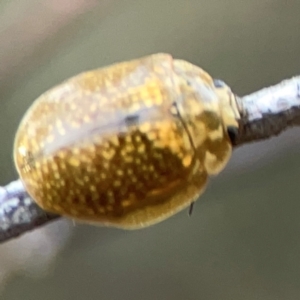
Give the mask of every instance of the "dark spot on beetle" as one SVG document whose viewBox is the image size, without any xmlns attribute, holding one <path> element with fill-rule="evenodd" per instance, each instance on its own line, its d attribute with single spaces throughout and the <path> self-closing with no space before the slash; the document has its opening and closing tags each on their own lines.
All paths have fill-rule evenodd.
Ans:
<svg viewBox="0 0 300 300">
<path fill-rule="evenodd" d="M 238 135 L 238 128 L 233 126 L 228 126 L 227 128 L 227 132 L 229 137 L 232 144 L 233 145 L 235 145 L 236 144 L 236 140 Z"/>
<path fill-rule="evenodd" d="M 213 82 L 216 88 L 224 88 L 222 87 L 226 86 L 225 82 L 219 79 L 213 79 Z"/>
<path fill-rule="evenodd" d="M 176 116 L 180 116 L 177 104 L 176 102 L 173 102 L 171 106 L 171 114 Z"/>
<path fill-rule="evenodd" d="M 220 124 L 220 119 L 218 115 L 214 112 L 210 111 L 206 111 L 201 115 L 201 119 L 209 130 L 217 130 L 219 128 Z"/>
<path fill-rule="evenodd" d="M 192 86 L 192 82 L 188 79 L 186 79 L 186 83 L 188 86 Z"/>
<path fill-rule="evenodd" d="M 137 115 L 129 115 L 125 117 L 125 121 L 124 119 L 126 125 L 129 126 L 137 125 L 137 124 L 139 120 L 139 116 Z"/>
</svg>

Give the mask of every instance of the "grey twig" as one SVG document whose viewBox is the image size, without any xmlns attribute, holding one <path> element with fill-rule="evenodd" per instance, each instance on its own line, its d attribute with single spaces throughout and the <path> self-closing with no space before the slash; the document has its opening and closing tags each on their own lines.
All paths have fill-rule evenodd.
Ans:
<svg viewBox="0 0 300 300">
<path fill-rule="evenodd" d="M 237 104 L 240 116 L 239 124 L 239 128 L 234 140 L 234 146 L 269 138 L 291 127 L 300 125 L 300 76 L 284 81 L 279 84 L 237 99 Z M 0 242 L 3 242 L 27 232 L 47 223 L 60 217 L 60 216 L 48 213 L 39 208 L 26 192 L 20 180 L 17 180 L 4 187 L 0 187 Z"/>
<path fill-rule="evenodd" d="M 59 218 L 59 216 L 44 211 L 36 205 L 36 203 L 29 197 L 24 188 L 20 180 L 12 182 L 4 187 L 0 187 L 0 243 L 10 239 L 18 236 L 26 232 L 36 228 L 49 222 L 55 219 Z"/>
<path fill-rule="evenodd" d="M 274 86 L 266 88 L 246 96 L 237 99 L 238 103 L 238 107 L 241 117 L 239 121 L 239 131 L 234 144 L 237 146 L 243 144 L 266 139 L 277 135 L 291 127 L 300 126 L 300 75 L 287 80 L 285 80 Z"/>
</svg>

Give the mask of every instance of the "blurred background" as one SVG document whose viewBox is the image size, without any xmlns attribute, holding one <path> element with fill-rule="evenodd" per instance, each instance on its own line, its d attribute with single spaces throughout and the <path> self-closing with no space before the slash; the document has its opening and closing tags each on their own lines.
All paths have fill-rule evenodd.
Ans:
<svg viewBox="0 0 300 300">
<path fill-rule="evenodd" d="M 240 148 L 235 151 L 228 167 L 221 175 L 211 180 L 208 190 L 196 204 L 192 217 L 183 212 L 162 223 L 144 230 L 129 232 L 77 224 L 64 220 L 57 222 L 0 246 L 0 300 L 40 300 L 147 299 L 262 300 L 300 300 L 300 187 L 299 130 L 293 129 L 274 139 Z M 300 26 L 300 1 L 264 0 L 243 1 L 239 0 L 150 0 L 43 0 L 22 0 L 16 1 L 1 0 L 0 5 L 0 167 L 0 184 L 4 185 L 17 178 L 12 159 L 12 151 L 14 135 L 21 117 L 36 97 L 54 85 L 79 72 L 158 52 L 166 52 L 196 64 L 228 83 L 237 94 L 244 95 L 300 73 L 300 36 L 298 31 Z"/>
</svg>

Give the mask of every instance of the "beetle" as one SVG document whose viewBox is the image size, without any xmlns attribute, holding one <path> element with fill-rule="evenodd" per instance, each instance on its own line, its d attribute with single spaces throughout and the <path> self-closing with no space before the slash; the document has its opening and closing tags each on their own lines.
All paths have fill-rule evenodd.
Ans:
<svg viewBox="0 0 300 300">
<path fill-rule="evenodd" d="M 234 95 L 229 87 L 222 81 L 212 79 L 210 75 L 200 68 L 184 60 L 174 59 L 168 54 L 161 53 L 82 73 L 65 81 L 41 95 L 27 111 L 20 124 L 15 137 L 14 148 L 14 161 L 19 175 L 28 193 L 44 210 L 87 222 L 127 229 L 143 228 L 161 221 L 173 215 L 193 203 L 204 192 L 209 176 L 217 174 L 225 167 L 231 155 L 232 145 L 228 129 L 238 129 L 238 112 Z"/>
</svg>

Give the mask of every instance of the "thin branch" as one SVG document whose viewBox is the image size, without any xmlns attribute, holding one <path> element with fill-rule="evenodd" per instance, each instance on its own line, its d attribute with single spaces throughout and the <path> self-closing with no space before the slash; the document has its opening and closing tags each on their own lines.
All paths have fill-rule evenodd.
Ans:
<svg viewBox="0 0 300 300">
<path fill-rule="evenodd" d="M 252 94 L 237 99 L 237 104 L 240 116 L 239 125 L 239 129 L 233 142 L 235 147 L 244 144 L 270 138 L 279 134 L 290 127 L 300 126 L 300 76 L 284 81 L 279 84 L 272 87 L 266 88 Z M 20 180 L 17 180 L 4 187 L 0 187 L 0 242 L 4 242 L 56 219 L 61 216 L 48 213 L 39 208 L 26 192 Z"/>
<path fill-rule="evenodd" d="M 289 80 L 285 80 L 276 85 L 237 99 L 238 108 L 241 116 L 239 123 L 239 132 L 234 142 L 234 146 L 266 139 L 276 136 L 291 127 L 300 126 L 300 75 Z"/>
<path fill-rule="evenodd" d="M 21 181 L 17 180 L 12 182 L 4 187 L 0 187 L 0 243 L 3 242 L 27 232 L 58 218 L 59 216 L 44 211 L 36 205 L 36 204 L 27 194 Z"/>
</svg>

